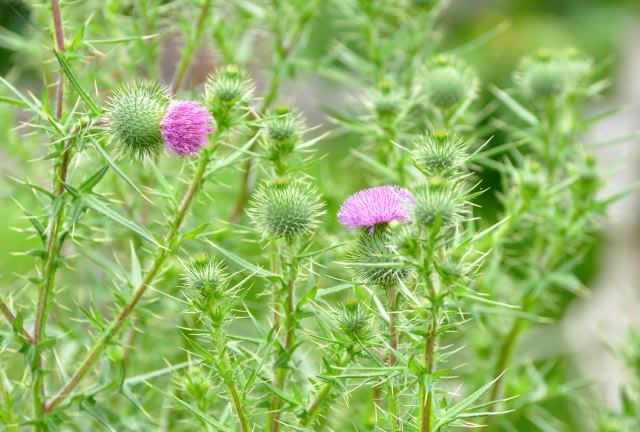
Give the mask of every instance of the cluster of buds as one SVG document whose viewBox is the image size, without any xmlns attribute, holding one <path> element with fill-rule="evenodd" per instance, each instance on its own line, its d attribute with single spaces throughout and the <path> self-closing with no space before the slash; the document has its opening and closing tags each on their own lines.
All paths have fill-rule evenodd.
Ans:
<svg viewBox="0 0 640 432">
<path fill-rule="evenodd" d="M 139 83 L 119 89 L 110 99 L 107 112 L 109 139 L 121 157 L 128 157 L 135 160 L 141 160 L 148 157 L 154 157 L 164 150 L 185 157 L 197 154 L 208 145 L 208 137 L 214 130 L 213 124 L 215 119 L 219 130 L 229 127 L 230 114 L 234 107 L 247 100 L 252 86 L 245 74 L 236 68 L 226 67 L 209 79 L 206 88 L 207 102 L 205 107 L 200 101 L 182 101 L 172 100 L 167 90 L 155 84 Z"/>
</svg>

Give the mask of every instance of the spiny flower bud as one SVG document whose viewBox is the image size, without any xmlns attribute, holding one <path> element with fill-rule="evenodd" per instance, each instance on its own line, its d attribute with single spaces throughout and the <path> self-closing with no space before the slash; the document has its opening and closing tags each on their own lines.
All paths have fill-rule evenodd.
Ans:
<svg viewBox="0 0 640 432">
<path fill-rule="evenodd" d="M 182 156 L 188 156 L 197 153 L 208 144 L 207 137 L 209 133 L 213 132 L 211 125 L 213 119 L 207 109 L 201 106 L 201 103 L 197 101 L 175 101 L 170 104 L 165 115 L 160 123 L 162 130 L 162 135 L 166 144 L 166 150 L 169 152 L 174 152 Z"/>
<path fill-rule="evenodd" d="M 460 102 L 465 99 L 474 97 L 477 85 L 477 80 L 473 71 L 456 59 L 444 56 L 439 56 L 432 62 L 426 75 L 425 88 L 426 95 L 431 103 L 439 107 L 448 107 Z"/>
<path fill-rule="evenodd" d="M 418 137 L 414 142 L 416 148 L 414 152 L 414 162 L 417 168 L 424 174 L 429 177 L 437 175 L 445 175 L 453 172 L 464 164 L 467 156 L 465 151 L 466 147 L 466 141 L 455 133 L 445 132 L 433 132 Z"/>
<path fill-rule="evenodd" d="M 371 285 L 386 286 L 394 284 L 399 280 L 408 278 L 412 273 L 410 268 L 404 265 L 402 259 L 389 244 L 389 236 L 387 230 L 388 226 L 384 229 L 380 229 L 371 234 L 369 234 L 363 231 L 355 244 L 353 249 L 349 256 L 350 268 L 353 273 L 356 282 Z"/>
<path fill-rule="evenodd" d="M 464 201 L 459 187 L 450 185 L 445 183 L 431 182 L 418 187 L 413 191 L 414 197 L 414 220 L 419 226 L 428 227 L 434 226 L 439 219 L 443 227 L 453 225 L 458 222 L 462 214 Z"/>
<path fill-rule="evenodd" d="M 214 303 L 218 302 L 227 295 L 228 277 L 224 266 L 220 263 L 206 255 L 201 255 L 192 260 L 185 268 L 183 279 L 184 285 L 187 290 L 198 306 L 205 308 L 211 307 Z"/>
<path fill-rule="evenodd" d="M 375 113 L 382 118 L 390 118 L 397 114 L 402 105 L 402 95 L 389 81 L 383 81 L 378 87 L 371 98 L 371 105 Z"/>
<path fill-rule="evenodd" d="M 525 95 L 537 100 L 543 100 L 563 95 L 575 87 L 576 83 L 584 77 L 590 68 L 590 63 L 573 52 L 555 53 L 541 51 L 536 56 L 524 58 L 514 74 L 514 80 L 521 89 Z"/>
<path fill-rule="evenodd" d="M 355 341 L 362 341 L 368 337 L 371 326 L 371 315 L 367 309 L 359 302 L 351 302 L 344 304 L 340 304 L 335 317 L 339 330 L 347 337 Z"/>
<path fill-rule="evenodd" d="M 315 188 L 301 182 L 292 181 L 281 183 L 263 183 L 258 189 L 253 197 L 249 214 L 259 230 L 269 237 L 290 239 L 311 232 L 317 227 L 319 217 L 323 213 L 320 198 Z"/>
<path fill-rule="evenodd" d="M 282 162 L 282 159 L 293 151 L 300 137 L 303 124 L 302 120 L 299 114 L 285 106 L 279 106 L 269 113 L 268 118 L 264 123 L 265 137 L 263 143 L 268 152 L 267 156 L 271 161 Z"/>
<path fill-rule="evenodd" d="M 233 104 L 246 99 L 251 93 L 253 86 L 246 72 L 233 65 L 228 65 L 219 70 L 213 75 L 209 77 L 205 85 L 205 94 L 208 101 L 215 103 L 220 103 Z"/>
<path fill-rule="evenodd" d="M 109 129 L 111 137 L 111 141 L 116 147 L 121 156 L 128 156 L 136 159 L 140 159 L 157 154 L 163 150 L 164 144 L 161 131 L 160 122 L 169 102 L 167 92 L 155 84 L 139 83 L 119 90 L 118 89 L 109 102 L 107 117 L 109 121 Z"/>
<path fill-rule="evenodd" d="M 461 283 L 467 279 L 469 269 L 465 263 L 464 258 L 458 251 L 446 254 L 442 261 L 437 265 L 437 269 L 444 283 L 448 286 L 453 287 Z"/>
</svg>

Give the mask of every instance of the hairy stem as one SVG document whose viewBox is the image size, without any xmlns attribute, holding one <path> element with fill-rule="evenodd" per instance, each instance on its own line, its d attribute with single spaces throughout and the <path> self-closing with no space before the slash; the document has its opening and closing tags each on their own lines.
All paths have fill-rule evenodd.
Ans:
<svg viewBox="0 0 640 432">
<path fill-rule="evenodd" d="M 99 357 L 110 340 L 117 334 L 133 311 L 147 289 L 154 281 L 161 269 L 164 262 L 171 252 L 172 244 L 176 237 L 196 194 L 200 187 L 210 159 L 211 150 L 215 145 L 204 150 L 203 151 L 197 168 L 191 183 L 183 199 L 178 213 L 170 225 L 170 229 L 165 238 L 163 247 L 159 249 L 144 279 L 136 289 L 128 303 L 104 331 L 102 335 L 94 344 L 88 352 L 78 368 L 59 392 L 45 404 L 44 411 L 48 412 L 54 409 L 65 399 L 84 377 Z M 219 131 L 214 136 L 214 141 L 218 141 Z"/>
<path fill-rule="evenodd" d="M 426 340 L 424 354 L 424 359 L 426 367 L 426 373 L 431 376 L 435 370 L 435 351 L 438 328 L 438 319 L 436 313 L 434 311 L 430 325 L 429 332 Z M 421 432 L 431 432 L 431 421 L 433 406 L 433 388 L 427 388 L 423 383 L 422 390 L 422 397 L 421 395 L 422 405 Z"/>
<path fill-rule="evenodd" d="M 216 329 L 216 342 L 218 354 L 220 358 L 218 365 L 219 370 L 232 401 L 233 406 L 239 421 L 242 432 L 249 432 L 250 429 L 247 421 L 247 417 L 243 408 L 242 401 L 239 394 L 236 383 L 234 380 L 232 370 L 229 361 L 228 355 L 226 351 L 226 342 L 222 327 L 218 326 Z"/>
<path fill-rule="evenodd" d="M 54 284 L 60 247 L 58 243 L 59 236 L 64 219 L 64 204 L 61 197 L 64 190 L 64 184 L 71 157 L 72 145 L 67 145 L 54 165 L 52 186 L 52 190 L 58 197 L 53 203 L 53 212 L 49 226 L 46 254 L 44 260 L 44 268 L 42 282 L 39 288 L 32 342 L 37 347 L 46 336 L 46 325 L 50 302 L 50 295 Z M 44 412 L 44 384 L 43 363 L 41 352 L 36 348 L 33 360 L 33 377 L 32 386 L 34 413 L 36 419 L 40 419 Z M 66 51 L 65 46 L 61 10 L 59 0 L 51 0 L 51 5 L 55 37 L 57 49 L 63 52 Z M 56 117 L 59 121 L 62 117 L 64 98 L 64 73 L 60 71 L 56 95 Z M 41 426 L 37 423 L 36 430 L 40 430 Z"/>
</svg>

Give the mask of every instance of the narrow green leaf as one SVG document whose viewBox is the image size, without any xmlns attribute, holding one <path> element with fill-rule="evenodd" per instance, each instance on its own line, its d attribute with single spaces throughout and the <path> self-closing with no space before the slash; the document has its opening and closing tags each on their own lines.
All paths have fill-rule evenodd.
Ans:
<svg viewBox="0 0 640 432">
<path fill-rule="evenodd" d="M 101 111 L 97 104 L 93 100 L 84 90 L 71 70 L 68 64 L 59 50 L 53 49 L 54 53 L 61 67 L 62 71 L 65 75 L 69 81 L 71 85 L 76 91 L 80 97 L 91 111 L 95 115 L 99 115 Z"/>
<path fill-rule="evenodd" d="M 235 263 L 243 269 L 251 271 L 261 276 L 272 279 L 282 280 L 282 276 L 250 263 L 237 255 L 225 249 L 209 240 L 206 240 L 206 242 L 219 252 L 219 253 Z"/>
<path fill-rule="evenodd" d="M 490 89 L 498 99 L 499 99 L 506 105 L 519 117 L 531 125 L 537 125 L 539 122 L 536 116 L 525 108 L 508 94 L 504 91 L 492 85 L 491 84 Z"/>
<path fill-rule="evenodd" d="M 440 430 L 441 428 L 454 421 L 462 414 L 472 407 L 474 403 L 488 391 L 502 376 L 502 374 L 486 384 L 458 403 L 445 411 L 445 416 L 437 421 L 434 426 L 434 432 Z"/>
<path fill-rule="evenodd" d="M 127 228 L 158 247 L 163 247 L 153 236 L 152 234 L 131 220 L 130 220 L 111 209 L 105 202 L 99 199 L 96 195 L 90 194 L 85 194 L 80 197 L 83 204 L 89 208 L 109 218 L 119 224 Z"/>
<path fill-rule="evenodd" d="M 126 183 L 146 200 L 150 202 L 150 201 L 135 184 L 118 166 L 110 157 L 104 149 L 97 140 L 93 139 L 91 141 L 98 151 L 103 158 L 107 163 Z"/>
</svg>

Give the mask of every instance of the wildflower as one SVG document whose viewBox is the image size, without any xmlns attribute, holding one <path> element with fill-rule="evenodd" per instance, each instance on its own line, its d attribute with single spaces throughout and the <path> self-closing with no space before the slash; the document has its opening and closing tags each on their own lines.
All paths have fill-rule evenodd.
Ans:
<svg viewBox="0 0 640 432">
<path fill-rule="evenodd" d="M 273 183 L 263 183 L 258 189 L 254 196 L 249 214 L 256 225 L 264 234 L 277 238 L 284 238 L 291 239 L 309 232 L 316 228 L 318 224 L 319 216 L 323 213 L 320 198 L 316 190 L 305 183 L 299 182 L 287 182 L 283 184 Z"/>
<path fill-rule="evenodd" d="M 475 94 L 477 84 L 477 80 L 472 70 L 465 66 L 455 59 L 443 56 L 438 56 L 432 63 L 429 70 L 426 75 L 425 90 L 427 96 L 432 103 L 439 107 L 447 107 L 455 104 L 467 98 L 472 98 Z"/>
<path fill-rule="evenodd" d="M 467 156 L 465 151 L 466 143 L 460 136 L 454 133 L 442 132 L 437 132 L 433 133 L 428 133 L 419 137 L 415 141 L 416 149 L 414 153 L 414 161 L 417 168 L 427 176 L 443 175 L 453 172 L 465 162 Z"/>
<path fill-rule="evenodd" d="M 349 256 L 350 268 L 353 273 L 356 280 L 361 283 L 373 285 L 386 286 L 397 283 L 399 279 L 406 279 L 410 277 L 412 273 L 410 268 L 404 265 L 401 258 L 395 250 L 389 243 L 390 237 L 387 230 L 379 230 L 372 234 L 362 233 L 355 244 L 353 249 Z"/>
<path fill-rule="evenodd" d="M 408 190 L 395 186 L 382 186 L 362 190 L 350 196 L 342 205 L 337 215 L 341 224 L 350 229 L 355 229 L 359 227 L 370 227 L 369 233 L 372 234 L 376 225 L 393 221 L 409 222 L 410 218 L 410 208 L 413 201 L 412 195 Z"/>
<path fill-rule="evenodd" d="M 166 90 L 154 84 L 144 83 L 138 83 L 118 90 L 109 102 L 108 112 L 110 139 L 122 157 L 128 156 L 136 159 L 140 159 L 157 154 L 162 151 L 164 144 L 161 133 L 160 122 L 169 100 Z"/>
<path fill-rule="evenodd" d="M 203 147 L 207 145 L 207 135 L 213 131 L 211 124 L 213 118 L 206 108 L 202 107 L 200 102 L 196 101 L 177 101 L 170 104 L 165 115 L 160 123 L 162 130 L 162 135 L 166 144 L 166 150 L 169 152 L 174 152 L 182 156 L 187 156 L 195 154 Z"/>
</svg>

